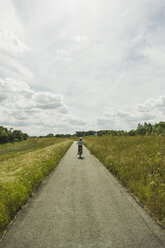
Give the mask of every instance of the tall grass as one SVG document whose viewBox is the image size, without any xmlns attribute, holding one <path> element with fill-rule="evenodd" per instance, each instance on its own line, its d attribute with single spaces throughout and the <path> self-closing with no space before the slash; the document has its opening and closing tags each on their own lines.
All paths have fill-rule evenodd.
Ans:
<svg viewBox="0 0 165 248">
<path fill-rule="evenodd" d="M 112 173 L 119 178 L 124 185 L 129 189 L 150 212 L 165 228 L 165 136 L 151 136 L 121 137 L 105 136 L 103 137 L 89 137 L 85 139 L 85 143 L 88 148 Z"/>
<path fill-rule="evenodd" d="M 19 142 L 14 143 L 0 144 L 0 161 L 3 161 L 17 156 L 21 154 L 28 153 L 26 152 L 32 151 L 43 148 L 50 145 L 56 144 L 65 139 L 59 138 L 29 138 L 25 141 Z"/>
<path fill-rule="evenodd" d="M 16 213 L 27 200 L 32 193 L 39 185 L 47 174 L 54 168 L 70 146 L 72 141 L 68 139 L 58 139 L 53 141 L 54 145 L 47 146 L 47 147 L 23 154 L 13 158 L 8 159 L 0 163 L 0 236 L 8 223 L 12 220 Z M 36 142 L 41 142 L 40 140 Z M 46 144 L 51 143 L 51 141 Z"/>
</svg>

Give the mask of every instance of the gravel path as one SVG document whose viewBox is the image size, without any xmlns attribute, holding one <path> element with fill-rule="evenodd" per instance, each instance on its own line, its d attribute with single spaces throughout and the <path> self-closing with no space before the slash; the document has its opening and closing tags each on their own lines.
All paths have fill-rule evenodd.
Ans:
<svg viewBox="0 0 165 248">
<path fill-rule="evenodd" d="M 10 227 L 6 234 L 0 242 L 0 248 L 95 248 L 161 248 L 165 247 L 165 233 L 144 210 L 126 191 L 120 184 L 96 158 L 90 154 L 88 150 L 84 147 L 84 159 L 77 159 L 77 146 L 75 141 L 74 143 L 56 168 L 44 182 L 39 189 L 18 214 L 16 219 Z"/>
</svg>

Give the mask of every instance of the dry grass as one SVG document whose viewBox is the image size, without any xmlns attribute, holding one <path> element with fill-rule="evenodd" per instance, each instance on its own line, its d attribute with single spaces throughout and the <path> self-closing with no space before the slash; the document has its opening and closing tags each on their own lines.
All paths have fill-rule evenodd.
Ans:
<svg viewBox="0 0 165 248">
<path fill-rule="evenodd" d="M 85 143 L 88 148 L 112 173 L 119 178 L 122 183 L 129 189 L 150 212 L 165 228 L 165 136 L 153 136 L 119 137 L 105 136 L 103 137 L 88 137 L 85 139 Z"/>
</svg>

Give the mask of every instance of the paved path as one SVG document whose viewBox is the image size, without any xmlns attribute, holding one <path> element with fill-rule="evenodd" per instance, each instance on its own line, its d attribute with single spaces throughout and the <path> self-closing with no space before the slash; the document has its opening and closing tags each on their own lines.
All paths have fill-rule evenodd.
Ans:
<svg viewBox="0 0 165 248">
<path fill-rule="evenodd" d="M 165 247 L 165 233 L 152 219 L 143 209 L 126 191 L 110 173 L 101 164 L 95 157 L 91 155 L 87 149 L 84 149 L 84 160 L 77 159 L 76 153 L 77 149 L 76 143 L 74 143 L 59 164 L 57 168 L 53 171 L 26 205 L 19 213 L 16 219 L 0 243 L 0 248 L 94 248 L 161 248 Z"/>
</svg>

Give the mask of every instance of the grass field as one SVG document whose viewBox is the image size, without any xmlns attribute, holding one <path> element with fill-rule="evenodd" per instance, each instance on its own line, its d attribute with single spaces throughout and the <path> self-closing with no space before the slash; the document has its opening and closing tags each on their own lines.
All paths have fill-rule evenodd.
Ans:
<svg viewBox="0 0 165 248">
<path fill-rule="evenodd" d="M 112 173 L 119 178 L 122 183 L 132 192 L 145 207 L 159 222 L 165 229 L 165 136 L 149 136 L 121 137 L 105 136 L 103 137 L 88 137 L 84 139 L 85 144 L 88 148 Z"/>
<path fill-rule="evenodd" d="M 0 237 L 8 223 L 12 220 L 16 213 L 27 200 L 35 189 L 38 187 L 45 177 L 51 170 L 55 168 L 60 159 L 61 159 L 72 143 L 72 139 L 54 138 L 49 138 L 39 139 L 35 138 L 15 144 L 8 144 L 0 146 L 0 208 Z"/>
<path fill-rule="evenodd" d="M 13 143 L 15 144 L 9 143 L 1 145 L 0 143 L 0 162 L 8 159 L 11 158 L 18 156 L 18 155 L 26 153 L 30 151 L 35 151 L 35 150 L 43 148 L 50 145 L 57 144 L 57 143 L 62 141 L 62 138 L 28 138 L 30 139 L 21 142 Z"/>
</svg>

